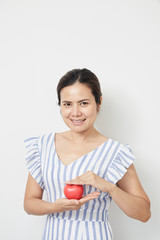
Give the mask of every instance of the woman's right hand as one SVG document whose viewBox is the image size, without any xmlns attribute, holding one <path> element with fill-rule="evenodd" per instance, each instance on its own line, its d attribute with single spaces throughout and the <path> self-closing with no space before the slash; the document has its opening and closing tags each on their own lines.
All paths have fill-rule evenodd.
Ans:
<svg viewBox="0 0 160 240">
<path fill-rule="evenodd" d="M 54 202 L 50 202 L 43 200 L 42 199 L 43 195 L 43 191 L 39 185 L 36 181 L 31 175 L 29 172 L 26 188 L 24 202 L 24 207 L 25 211 L 29 214 L 36 215 L 44 215 L 56 212 L 62 212 L 70 210 L 78 210 L 82 205 L 91 200 L 96 198 L 101 194 L 97 191 L 91 193 L 83 197 L 79 200 L 71 199 L 73 200 L 65 199 L 67 198 L 62 199 L 58 199 Z"/>
<path fill-rule="evenodd" d="M 53 212 L 62 212 L 72 210 L 78 210 L 82 205 L 91 200 L 98 198 L 98 197 L 100 194 L 100 192 L 96 191 L 94 192 L 93 192 L 87 195 L 82 197 L 82 198 L 78 200 L 74 199 L 69 199 L 65 198 L 57 199 L 53 204 L 54 207 Z"/>
</svg>

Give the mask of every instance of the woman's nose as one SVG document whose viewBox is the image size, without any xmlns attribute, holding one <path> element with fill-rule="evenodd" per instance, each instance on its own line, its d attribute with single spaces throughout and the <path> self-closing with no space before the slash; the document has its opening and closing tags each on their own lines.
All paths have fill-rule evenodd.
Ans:
<svg viewBox="0 0 160 240">
<path fill-rule="evenodd" d="M 80 110 L 79 106 L 75 105 L 74 105 L 72 109 L 72 115 L 75 116 L 80 115 Z"/>
</svg>

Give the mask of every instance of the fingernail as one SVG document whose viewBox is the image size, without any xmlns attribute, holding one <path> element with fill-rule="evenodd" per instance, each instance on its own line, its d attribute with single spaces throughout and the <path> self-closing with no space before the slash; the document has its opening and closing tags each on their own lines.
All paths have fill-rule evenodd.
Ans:
<svg viewBox="0 0 160 240">
<path fill-rule="evenodd" d="M 92 194 L 96 195 L 100 195 L 100 193 L 98 192 L 96 192 Z"/>
</svg>

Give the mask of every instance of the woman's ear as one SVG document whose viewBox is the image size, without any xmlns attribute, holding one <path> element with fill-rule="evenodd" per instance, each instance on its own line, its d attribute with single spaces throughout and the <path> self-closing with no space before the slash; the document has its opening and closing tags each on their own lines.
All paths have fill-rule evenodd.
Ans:
<svg viewBox="0 0 160 240">
<path fill-rule="evenodd" d="M 103 99 L 101 95 L 100 100 L 101 103 L 100 104 L 101 106 L 102 102 Z"/>
<path fill-rule="evenodd" d="M 100 104 L 97 105 L 97 112 L 101 111 L 100 110 L 100 107 L 102 103 L 102 95 L 100 98 Z"/>
</svg>

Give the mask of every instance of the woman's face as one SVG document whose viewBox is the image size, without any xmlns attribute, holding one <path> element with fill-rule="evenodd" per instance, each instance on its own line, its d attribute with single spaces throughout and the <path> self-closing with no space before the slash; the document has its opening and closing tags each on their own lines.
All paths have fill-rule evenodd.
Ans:
<svg viewBox="0 0 160 240">
<path fill-rule="evenodd" d="M 72 130 L 78 132 L 84 131 L 90 128 L 92 128 L 96 119 L 97 113 L 97 105 L 95 101 L 95 99 L 91 91 L 91 89 L 84 84 L 79 83 L 75 83 L 75 84 L 63 88 L 60 93 L 61 97 L 61 111 L 62 117 L 66 125 Z"/>
</svg>

